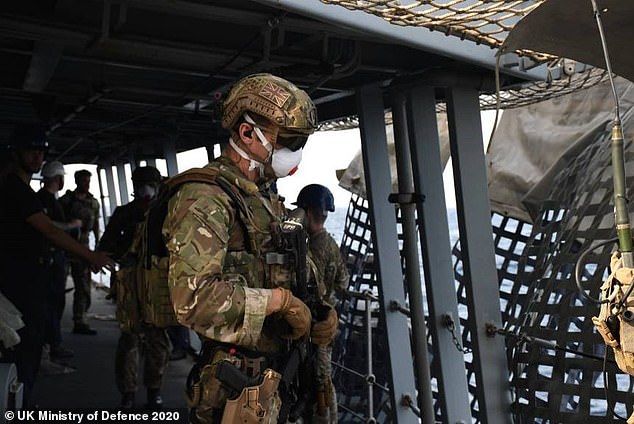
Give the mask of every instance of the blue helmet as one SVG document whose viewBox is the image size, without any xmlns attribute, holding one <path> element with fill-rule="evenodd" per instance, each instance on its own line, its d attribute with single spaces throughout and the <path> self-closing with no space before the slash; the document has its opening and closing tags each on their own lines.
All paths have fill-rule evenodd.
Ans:
<svg viewBox="0 0 634 424">
<path fill-rule="evenodd" d="M 15 127 L 10 137 L 10 144 L 13 149 L 31 149 L 48 150 L 49 144 L 47 135 L 43 126 L 39 125 L 25 124 L 27 125 L 19 125 Z"/>
<path fill-rule="evenodd" d="M 311 184 L 304 187 L 299 193 L 297 199 L 298 200 L 292 204 L 305 209 L 319 209 L 323 211 L 327 211 L 334 212 L 335 208 L 333 195 L 327 187 L 319 184 Z"/>
</svg>

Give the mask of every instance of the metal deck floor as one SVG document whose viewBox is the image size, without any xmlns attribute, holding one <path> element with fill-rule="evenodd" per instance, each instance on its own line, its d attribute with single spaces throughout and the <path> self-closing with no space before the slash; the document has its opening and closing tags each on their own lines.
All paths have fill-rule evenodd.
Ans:
<svg viewBox="0 0 634 424">
<path fill-rule="evenodd" d="M 99 289 L 92 289 L 92 305 L 89 311 L 89 325 L 99 331 L 96 336 L 72 334 L 72 291 L 67 294 L 66 305 L 62 322 L 62 334 L 64 346 L 73 350 L 76 355 L 66 361 L 69 367 L 75 368 L 74 372 L 57 375 L 48 375 L 41 368 L 33 393 L 34 402 L 40 409 L 63 408 L 93 408 L 97 409 L 116 408 L 120 401 L 120 395 L 115 385 L 114 372 L 114 356 L 120 332 L 117 323 L 114 319 L 115 305 L 110 301 L 105 299 L 106 291 Z M 165 408 L 185 408 L 184 388 L 187 375 L 193 364 L 192 358 L 188 356 L 186 359 L 169 362 L 163 385 L 162 394 Z M 139 387 L 136 398 L 137 407 L 145 403 L 145 389 L 142 384 L 142 368 L 139 372 Z M 67 287 L 72 287 L 72 282 L 68 281 Z"/>
</svg>

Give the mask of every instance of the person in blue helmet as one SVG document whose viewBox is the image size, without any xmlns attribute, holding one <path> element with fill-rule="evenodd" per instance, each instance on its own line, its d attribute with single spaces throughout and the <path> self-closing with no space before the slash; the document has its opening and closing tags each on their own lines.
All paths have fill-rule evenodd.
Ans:
<svg viewBox="0 0 634 424">
<path fill-rule="evenodd" d="M 338 245 L 325 228 L 325 223 L 329 212 L 334 212 L 335 208 L 333 195 L 327 187 L 317 184 L 311 184 L 304 187 L 299 193 L 297 199 L 293 204 L 306 211 L 306 227 L 309 239 L 309 254 L 314 263 L 319 281 L 323 282 L 326 292 L 321 295 L 333 308 L 337 302 L 337 297 L 343 297 L 347 289 L 349 281 L 349 274 L 340 252 Z M 321 424 L 331 424 L 337 422 L 337 410 L 336 391 L 332 383 L 332 369 L 331 365 L 332 345 L 326 346 L 319 346 L 317 354 L 317 368 L 318 396 L 316 408 L 314 412 L 314 422 Z"/>
<path fill-rule="evenodd" d="M 15 363 L 19 379 L 24 385 L 23 405 L 27 408 L 31 405 L 31 394 L 39 367 L 44 339 L 46 316 L 47 275 L 52 262 L 47 241 L 82 258 L 95 271 L 114 266 L 114 261 L 105 253 L 92 251 L 79 243 L 52 222 L 44 212 L 44 207 L 35 192 L 30 186 L 32 175 L 40 170 L 48 147 L 46 131 L 40 125 L 19 125 L 13 132 L 10 139 L 11 161 L 3 167 L 0 185 L 0 198 L 5 199 L 0 205 L 0 291 L 21 313 L 25 326 L 17 331 L 21 341 L 9 350 L 0 345 L 0 361 Z"/>
</svg>

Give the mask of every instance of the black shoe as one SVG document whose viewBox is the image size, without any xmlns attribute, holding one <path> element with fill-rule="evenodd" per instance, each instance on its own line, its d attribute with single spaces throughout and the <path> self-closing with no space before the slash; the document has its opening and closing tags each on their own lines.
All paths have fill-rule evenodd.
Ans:
<svg viewBox="0 0 634 424">
<path fill-rule="evenodd" d="M 97 331 L 89 327 L 88 324 L 79 323 L 74 325 L 73 332 L 74 334 L 91 335 L 96 335 Z"/>
<path fill-rule="evenodd" d="M 169 360 L 172 361 L 180 360 L 185 359 L 186 355 L 186 351 L 181 349 L 176 349 L 178 350 L 173 350 L 170 355 Z"/>
<path fill-rule="evenodd" d="M 133 409 L 135 405 L 135 393 L 133 392 L 125 392 L 122 396 L 121 404 L 120 404 L 119 408 L 122 409 Z"/>
<path fill-rule="evenodd" d="M 161 409 L 163 405 L 163 401 L 159 389 L 147 389 L 147 403 L 145 404 L 145 408 L 152 409 Z"/>
</svg>

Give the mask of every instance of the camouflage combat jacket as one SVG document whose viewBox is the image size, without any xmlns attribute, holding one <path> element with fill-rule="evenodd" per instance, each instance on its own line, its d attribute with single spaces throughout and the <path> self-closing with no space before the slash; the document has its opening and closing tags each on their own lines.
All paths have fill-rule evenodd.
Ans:
<svg viewBox="0 0 634 424">
<path fill-rule="evenodd" d="M 198 183 L 186 183 L 171 197 L 163 227 L 163 234 L 169 254 L 168 283 L 177 318 L 180 323 L 191 328 L 203 337 L 263 352 L 277 352 L 281 346 L 282 320 L 273 316 L 266 318 L 265 311 L 271 292 L 267 289 L 290 286 L 290 272 L 281 265 L 266 265 L 264 254 L 275 250 L 272 240 L 271 228 L 283 218 L 286 209 L 280 199 L 265 186 L 260 187 L 247 179 L 229 159 L 221 157 L 205 166 L 219 170 L 218 179 L 222 179 L 225 189 L 216 184 Z M 231 186 L 232 196 L 224 190 Z"/>
<path fill-rule="evenodd" d="M 99 203 L 89 192 L 83 200 L 77 196 L 75 191 L 68 190 L 59 200 L 64 209 L 65 215 L 67 220 L 78 219 L 82 221 L 81 231 L 79 241 L 87 246 L 89 242 L 89 234 L 92 230 L 97 238 L 99 238 Z"/>
<path fill-rule="evenodd" d="M 318 274 L 318 280 L 324 284 L 319 286 L 325 291 L 321 293 L 323 298 L 331 305 L 334 306 L 336 302 L 335 293 L 344 293 L 347 289 L 349 280 L 349 273 L 343 260 L 338 246 L 335 241 L 325 229 L 323 229 L 314 234 L 310 235 L 309 242 L 309 247 L 311 258 L 315 264 L 315 268 Z"/>
</svg>

